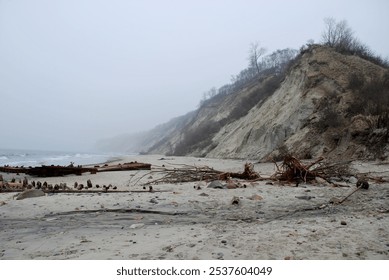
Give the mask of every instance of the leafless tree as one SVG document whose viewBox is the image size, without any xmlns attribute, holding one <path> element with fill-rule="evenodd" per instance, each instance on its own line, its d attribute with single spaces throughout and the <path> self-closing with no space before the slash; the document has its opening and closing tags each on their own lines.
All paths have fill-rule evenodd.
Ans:
<svg viewBox="0 0 389 280">
<path fill-rule="evenodd" d="M 354 39 L 353 32 L 349 26 L 348 27 L 347 21 L 344 20 L 337 22 L 334 18 L 330 17 L 324 19 L 325 28 L 322 34 L 322 40 L 324 44 L 334 48 L 343 49 L 349 49 L 353 44 Z"/>
<path fill-rule="evenodd" d="M 259 46 L 261 45 L 257 42 L 251 44 L 249 52 L 249 64 L 251 68 L 255 68 L 258 75 L 261 71 L 260 64 L 260 59 L 266 52 L 266 48 L 262 47 Z"/>
</svg>

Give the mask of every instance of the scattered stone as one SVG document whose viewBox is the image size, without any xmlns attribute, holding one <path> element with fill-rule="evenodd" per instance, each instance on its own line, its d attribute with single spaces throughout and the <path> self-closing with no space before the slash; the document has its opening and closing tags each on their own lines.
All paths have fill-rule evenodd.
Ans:
<svg viewBox="0 0 389 280">
<path fill-rule="evenodd" d="M 26 190 L 16 196 L 16 200 L 20 200 L 28 198 L 39 197 L 45 196 L 45 193 L 41 190 L 33 189 L 29 189 L 31 190 Z"/>
<path fill-rule="evenodd" d="M 354 184 L 355 184 L 359 181 L 358 180 L 356 177 L 352 176 L 347 180 L 351 183 Z"/>
<path fill-rule="evenodd" d="M 227 240 L 222 240 L 221 243 L 223 244 L 227 244 Z"/>
<path fill-rule="evenodd" d="M 311 196 L 295 196 L 295 198 L 305 200 L 310 200 L 316 197 Z"/>
<path fill-rule="evenodd" d="M 174 248 L 172 245 L 168 245 L 170 246 L 167 246 L 161 249 L 167 252 L 173 252 Z"/>
<path fill-rule="evenodd" d="M 341 200 L 341 199 L 334 197 L 330 199 L 329 203 L 332 204 L 339 204 Z"/>
<path fill-rule="evenodd" d="M 137 223 L 139 224 L 133 224 L 128 228 L 133 229 L 139 229 L 144 227 L 146 225 L 142 223 Z"/>
<path fill-rule="evenodd" d="M 255 201 L 263 200 L 263 197 L 259 195 L 255 194 L 253 195 L 247 199 Z"/>
<path fill-rule="evenodd" d="M 361 179 L 357 181 L 356 186 L 362 188 L 360 189 L 365 189 L 365 190 L 369 189 L 369 183 L 367 181 L 363 180 L 362 181 Z"/>
<path fill-rule="evenodd" d="M 149 203 L 158 204 L 158 201 L 154 198 L 153 198 L 149 201 L 151 202 Z"/>
<path fill-rule="evenodd" d="M 199 194 L 199 196 L 201 196 L 208 197 L 209 195 L 209 194 L 202 192 L 204 193 Z"/>
<path fill-rule="evenodd" d="M 234 182 L 229 182 L 224 186 L 228 189 L 236 189 L 240 187 Z"/>
<path fill-rule="evenodd" d="M 87 186 L 88 188 L 92 188 L 93 187 L 92 183 L 90 179 L 88 179 L 87 182 Z"/>
<path fill-rule="evenodd" d="M 220 189 L 224 189 L 225 187 L 225 186 L 221 181 L 215 180 L 217 181 L 213 181 L 206 187 L 209 188 Z"/>
<path fill-rule="evenodd" d="M 231 201 L 231 204 L 234 205 L 239 205 L 240 203 L 240 198 L 235 196 L 234 196 Z"/>
<path fill-rule="evenodd" d="M 0 206 L 6 205 L 7 203 L 3 201 L 0 201 Z"/>
<path fill-rule="evenodd" d="M 341 221 L 341 223 L 339 224 L 343 225 L 347 225 L 347 222 L 345 221 Z"/>
<path fill-rule="evenodd" d="M 25 176 L 23 180 L 23 185 L 24 187 L 28 185 L 28 180 Z"/>
<path fill-rule="evenodd" d="M 224 255 L 222 252 L 218 252 L 220 253 L 217 253 L 217 259 L 223 259 Z"/>
</svg>

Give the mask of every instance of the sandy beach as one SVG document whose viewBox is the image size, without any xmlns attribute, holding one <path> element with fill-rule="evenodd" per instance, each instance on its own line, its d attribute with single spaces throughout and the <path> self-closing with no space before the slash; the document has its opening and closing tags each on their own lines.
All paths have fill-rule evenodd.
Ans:
<svg viewBox="0 0 389 280">
<path fill-rule="evenodd" d="M 93 184 L 117 186 L 117 190 L 126 192 L 61 193 L 20 200 L 13 199 L 16 193 L 0 193 L 0 259 L 6 260 L 35 259 L 88 259 L 92 260 L 107 259 L 182 259 L 186 260 L 199 259 L 239 259 L 243 260 L 270 259 L 280 260 L 287 259 L 310 260 L 343 259 L 389 260 L 389 183 L 380 183 L 369 181 L 369 189 L 356 192 L 341 204 L 329 204 L 330 199 L 342 199 L 355 189 L 355 178 L 351 178 L 336 187 L 326 183 L 305 184 L 279 184 L 270 180 L 263 180 L 254 182 L 240 181 L 242 188 L 228 189 L 207 188 L 210 182 L 204 181 L 174 184 L 143 184 L 162 176 L 157 171 L 163 168 L 179 168 L 183 166 L 206 166 L 226 172 L 241 172 L 246 161 L 183 157 L 169 157 L 154 155 L 140 155 L 123 158 L 121 162 L 135 161 L 152 164 L 152 170 L 132 171 L 120 171 L 47 178 L 27 178 L 31 180 L 44 181 L 53 184 L 65 183 L 72 188 L 75 182 L 86 184 L 88 178 Z M 389 177 L 389 165 L 372 162 L 354 162 L 352 166 L 356 173 L 370 172 L 371 176 Z M 257 173 L 264 177 L 272 175 L 276 171 L 273 163 L 254 163 Z M 3 174 L 4 179 L 23 179 L 25 175 Z"/>
</svg>

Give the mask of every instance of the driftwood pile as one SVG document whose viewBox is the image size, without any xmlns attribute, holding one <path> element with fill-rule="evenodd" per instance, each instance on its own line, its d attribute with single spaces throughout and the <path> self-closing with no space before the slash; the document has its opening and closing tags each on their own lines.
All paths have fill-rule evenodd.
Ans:
<svg viewBox="0 0 389 280">
<path fill-rule="evenodd" d="M 205 166 L 201 167 L 185 165 L 181 165 L 176 168 L 163 168 L 151 171 L 138 179 L 134 184 L 139 183 L 144 177 L 157 178 L 142 184 L 144 185 L 157 184 L 170 184 L 190 182 L 209 181 L 221 180 L 226 181 L 233 179 L 238 179 L 248 181 L 256 181 L 267 180 L 279 182 L 300 184 L 302 182 L 311 182 L 320 178 L 330 183 L 332 179 L 346 177 L 352 175 L 349 169 L 349 162 L 326 162 L 323 157 L 309 163 L 304 163 L 292 156 L 286 156 L 280 165 L 274 162 L 276 169 L 275 173 L 269 177 L 260 176 L 254 169 L 253 163 L 245 163 L 243 172 L 239 173 L 221 171 Z"/>
<path fill-rule="evenodd" d="M 142 184 L 144 185 L 157 184 L 172 184 L 190 182 L 208 181 L 223 180 L 229 180 L 233 178 L 237 179 L 250 180 L 256 180 L 261 178 L 259 174 L 254 171 L 254 165 L 251 163 L 246 163 L 244 167 L 244 171 L 242 173 L 226 172 L 216 170 L 207 166 L 199 167 L 195 166 L 183 165 L 179 168 L 163 168 L 149 172 L 138 179 L 134 184 L 137 184 L 142 179 L 146 177 L 152 178 L 152 175 L 160 177 Z"/>
<path fill-rule="evenodd" d="M 349 165 L 350 161 L 332 163 L 330 162 L 325 162 L 323 157 L 322 157 L 311 163 L 304 164 L 299 160 L 292 156 L 286 155 L 280 167 L 275 161 L 275 165 L 277 170 L 271 177 L 273 180 L 287 182 L 291 183 L 310 182 L 317 179 L 317 178 L 321 178 L 329 182 L 334 177 L 340 178 L 346 176 L 351 176 Z"/>
</svg>

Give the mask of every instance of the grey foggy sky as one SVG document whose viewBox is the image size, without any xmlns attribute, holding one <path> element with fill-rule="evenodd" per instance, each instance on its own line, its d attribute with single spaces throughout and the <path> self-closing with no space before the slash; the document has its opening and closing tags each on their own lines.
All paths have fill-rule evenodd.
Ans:
<svg viewBox="0 0 389 280">
<path fill-rule="evenodd" d="M 323 19 L 330 16 L 338 20 L 345 19 L 360 40 L 381 56 L 388 58 L 389 0 L 349 1 L 286 1 L 238 0 L 234 1 L 202 0 L 185 1 L 149 0 L 138 1 L 110 0 L 0 0 L 0 148 L 21 148 L 67 150 L 83 150 L 93 147 L 96 140 L 120 134 L 146 130 L 195 109 L 204 92 L 214 86 L 219 87 L 230 82 L 231 77 L 247 66 L 247 54 L 251 42 L 259 41 L 269 52 L 289 47 L 297 49 L 311 39 L 318 43 L 324 26 Z"/>
</svg>

